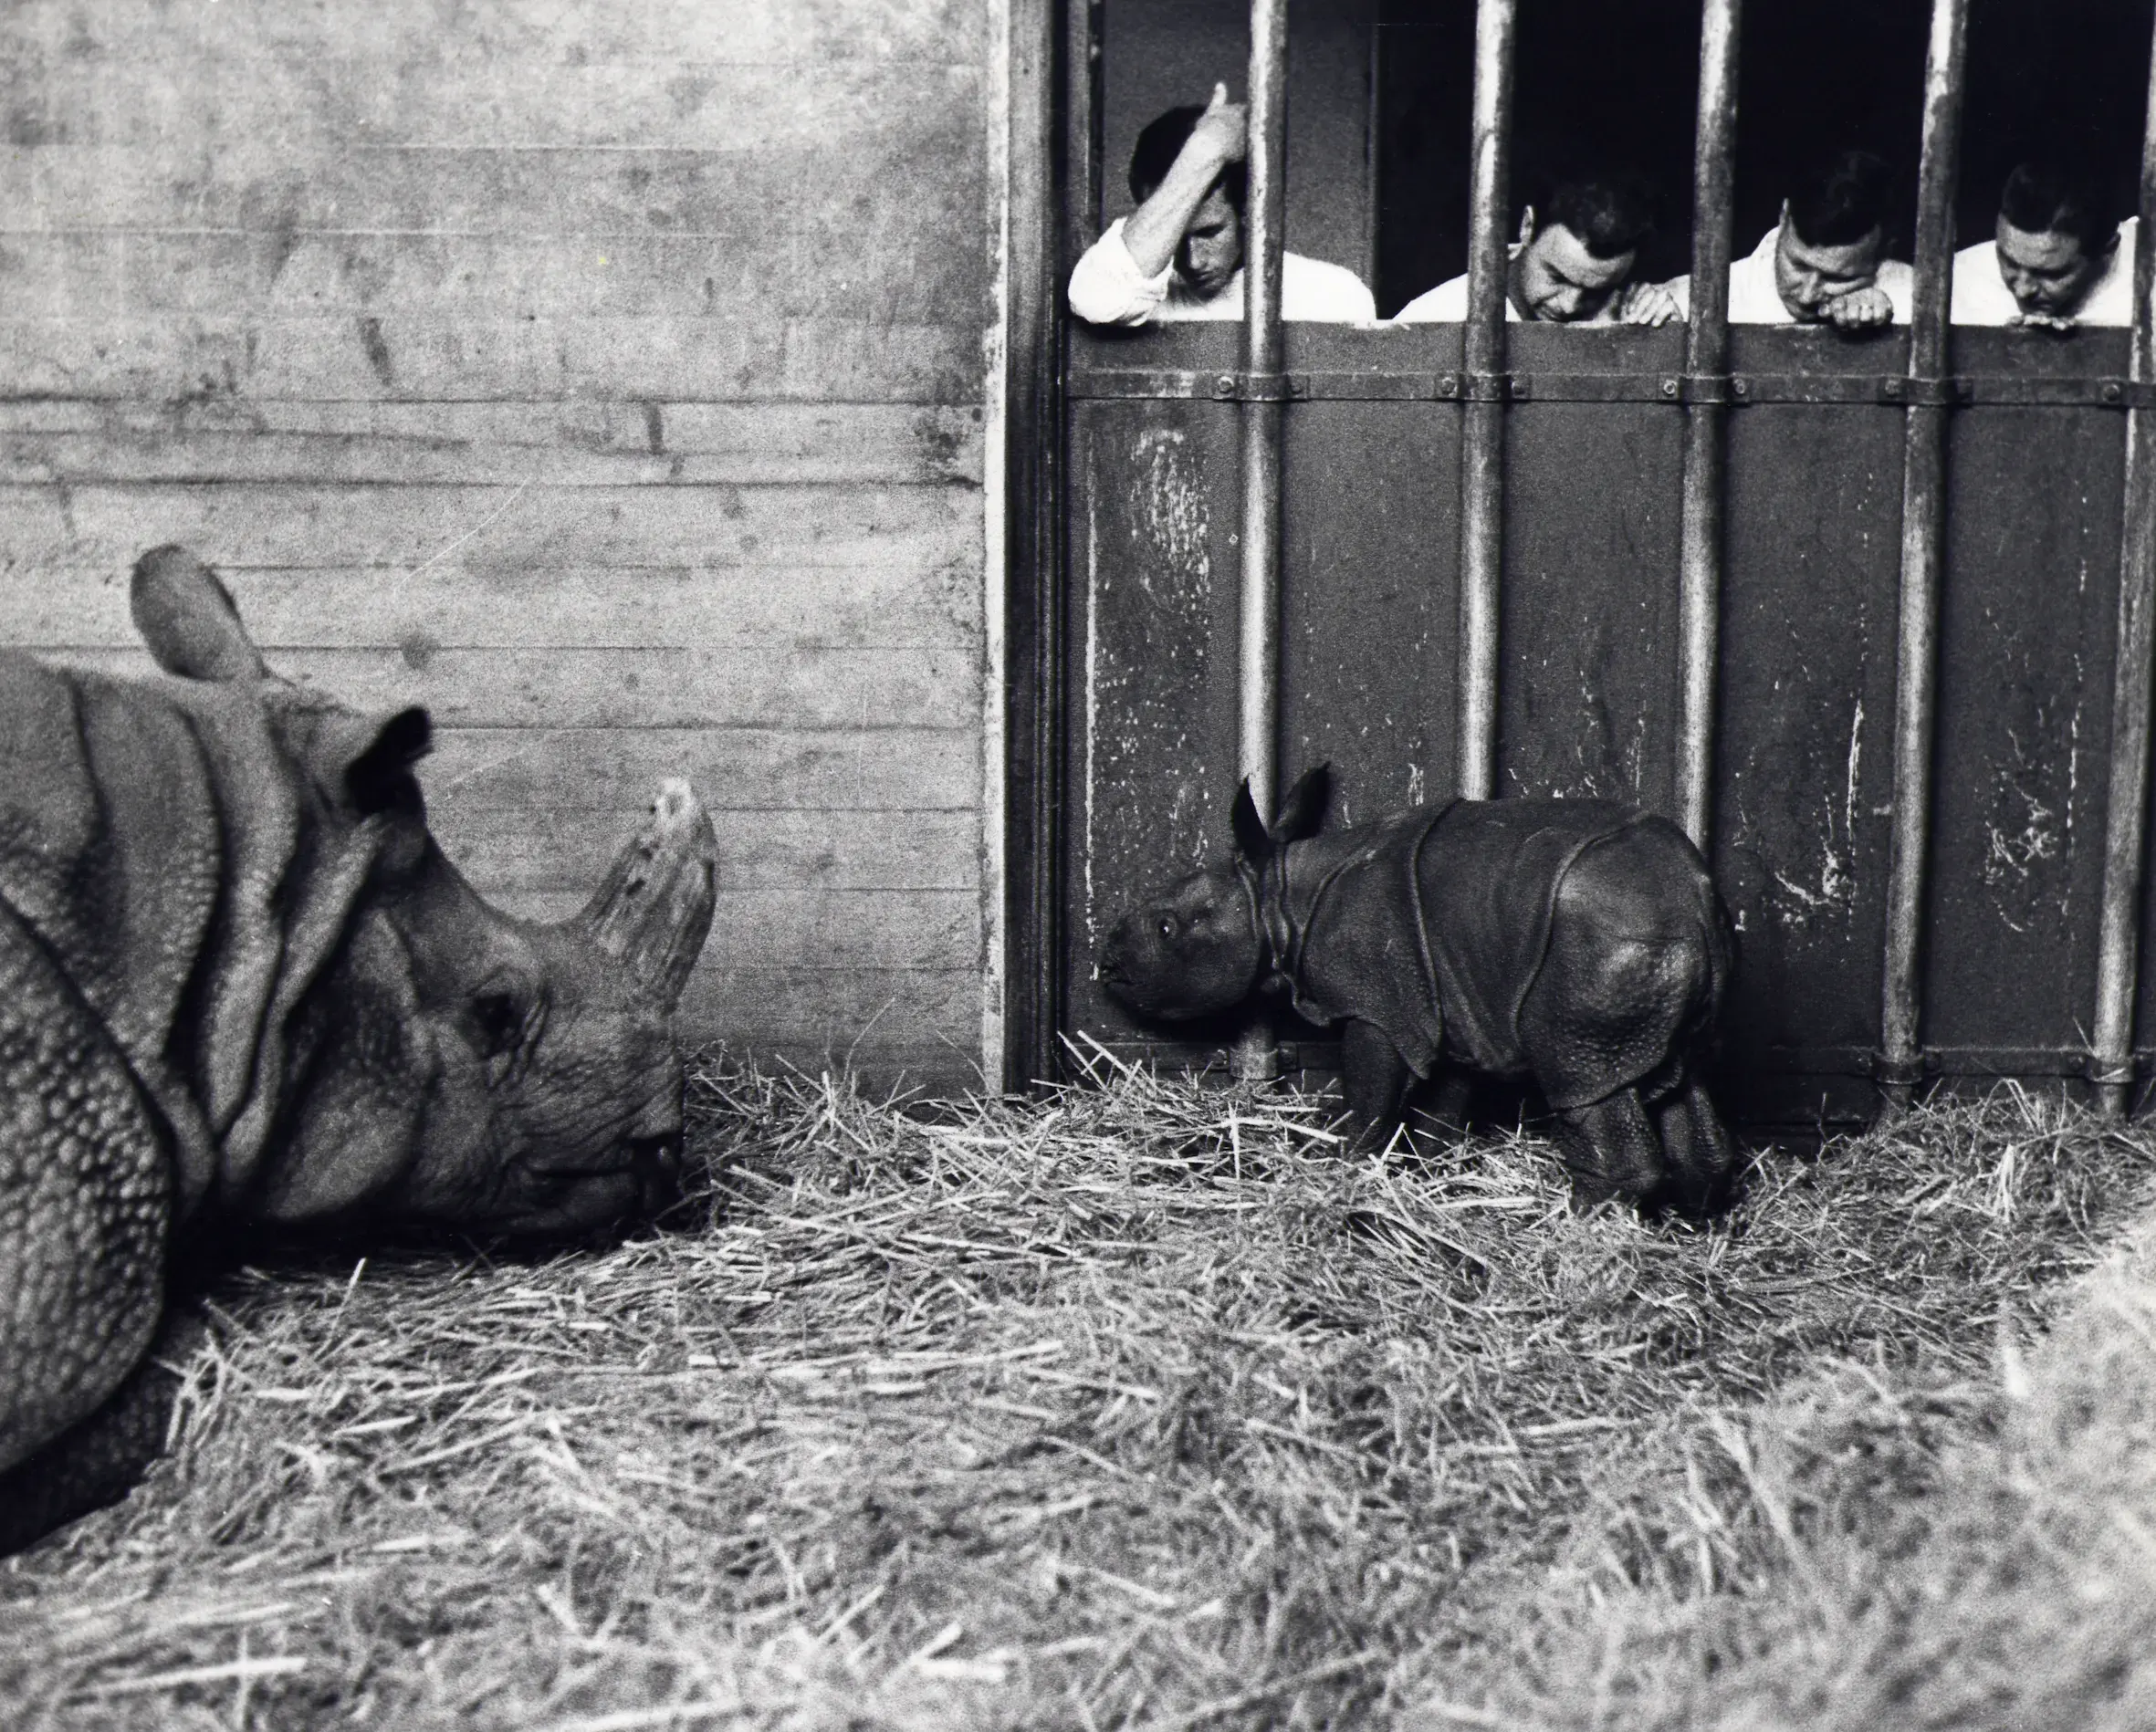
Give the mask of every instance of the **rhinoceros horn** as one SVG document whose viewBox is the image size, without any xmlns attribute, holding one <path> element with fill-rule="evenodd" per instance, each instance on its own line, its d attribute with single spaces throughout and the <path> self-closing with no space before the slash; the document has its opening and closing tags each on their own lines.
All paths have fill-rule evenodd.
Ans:
<svg viewBox="0 0 2156 1732">
<path fill-rule="evenodd" d="M 602 951 L 618 957 L 665 1012 L 672 1009 L 705 943 L 714 913 L 717 846 L 711 821 L 686 780 L 664 781 L 648 819 L 617 857 L 590 903 L 572 918 Z"/>
</svg>

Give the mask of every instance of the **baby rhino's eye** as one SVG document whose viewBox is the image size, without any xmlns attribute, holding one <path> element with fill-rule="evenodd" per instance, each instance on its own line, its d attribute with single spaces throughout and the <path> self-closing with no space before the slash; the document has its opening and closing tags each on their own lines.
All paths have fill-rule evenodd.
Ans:
<svg viewBox="0 0 2156 1732">
<path fill-rule="evenodd" d="M 1164 915 L 1158 923 L 1158 929 L 1163 939 L 1172 940 L 1176 936 L 1177 925 L 1173 916 Z"/>
</svg>

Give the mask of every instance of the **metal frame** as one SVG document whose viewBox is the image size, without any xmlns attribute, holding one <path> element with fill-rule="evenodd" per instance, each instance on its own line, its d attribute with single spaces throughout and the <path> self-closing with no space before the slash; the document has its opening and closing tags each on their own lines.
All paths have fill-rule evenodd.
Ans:
<svg viewBox="0 0 2156 1732">
<path fill-rule="evenodd" d="M 1684 379 L 1659 381 L 1665 399 L 1685 402 L 1680 567 L 1682 703 L 1675 785 L 1680 822 L 1702 851 L 1712 848 L 1711 800 L 1725 496 L 1725 415 L 1738 382 L 1729 379 L 1728 273 L 1733 251 L 1734 157 L 1741 0 L 1704 0 L 1695 133 L 1695 183 L 1691 284 Z"/>
<path fill-rule="evenodd" d="M 1883 1105 L 1889 1113 L 1906 1110 L 1921 1079 L 1920 955 L 1931 809 L 1931 765 L 1936 727 L 1939 586 L 1943 559 L 1948 394 L 1929 387 L 1945 373 L 1953 241 L 1952 203 L 1958 171 L 1968 0 L 1934 0 L 1925 78 L 1905 437 L 1894 754 L 1895 768 L 1882 1003 L 1882 1047 L 1878 1071 Z"/>
<path fill-rule="evenodd" d="M 2109 376 L 2043 378 L 1974 373 L 1913 380 L 1905 373 L 1729 373 L 1704 377 L 1679 372 L 1564 373 L 1515 370 L 1500 375 L 1507 401 L 1658 403 L 1675 408 L 1704 403 L 1725 409 L 1795 404 L 1875 403 L 1902 408 L 1913 401 L 1974 406 L 2156 408 L 2156 383 Z M 1064 382 L 1065 396 L 1074 400 L 1134 400 L 1459 402 L 1462 379 L 1458 371 L 1408 369 L 1361 370 L 1297 369 L 1255 377 L 1244 371 L 1088 366 L 1074 369 Z"/>
<path fill-rule="evenodd" d="M 1062 1073 L 1060 1023 L 1065 993 L 1060 938 L 1063 900 L 1062 804 L 1066 718 L 1063 553 L 1065 434 L 1062 382 L 1068 372 L 1061 288 L 1070 265 L 1091 239 L 1099 207 L 1097 68 L 1100 0 L 1010 0 L 1010 41 L 1005 422 L 1006 569 L 1002 574 L 1007 678 L 1004 924 L 1005 1038 L 1001 1086 L 1018 1090 Z"/>
<path fill-rule="evenodd" d="M 1277 798 L 1277 740 L 1280 711 L 1281 510 L 1285 380 L 1282 379 L 1287 37 L 1286 0 L 1251 0 L 1250 17 L 1248 179 L 1245 214 L 1243 377 L 1250 384 L 1241 393 L 1240 538 L 1238 652 L 1238 772 L 1264 819 L 1271 821 Z M 1278 1075 L 1277 1044 L 1270 1018 L 1261 1012 L 1236 1041 L 1230 1069 L 1240 1080 L 1266 1080 Z"/>
<path fill-rule="evenodd" d="M 1951 207 L 1961 122 L 1967 0 L 1934 0 L 1927 67 L 1914 316 L 1904 372 L 1732 373 L 1725 305 L 1740 0 L 1703 0 L 1695 162 L 1693 301 L 1680 371 L 1575 374 L 1505 368 L 1506 182 L 1517 0 L 1478 0 L 1469 312 L 1458 369 L 1422 366 L 1285 370 L 1279 309 L 1286 0 L 1252 0 L 1251 271 L 1242 367 L 1220 371 L 1071 363 L 1059 313 L 1062 275 L 1098 224 L 1100 0 L 1014 0 L 1013 45 L 1043 38 L 1061 59 L 1022 122 L 1013 78 L 1013 185 L 1025 123 L 1052 198 L 1041 229 L 1046 266 L 1025 291 L 1046 305 L 1012 312 L 1012 773 L 1031 788 L 1013 791 L 1011 911 L 1012 1081 L 1052 1072 L 1060 1007 L 1060 772 L 1063 708 L 1062 441 L 1066 401 L 1203 399 L 1239 404 L 1243 432 L 1237 756 L 1262 805 L 1273 798 L 1279 725 L 1281 446 L 1284 410 L 1295 401 L 1455 402 L 1461 405 L 1459 789 L 1473 797 L 1495 792 L 1505 404 L 1523 401 L 1666 404 L 1685 415 L 1680 564 L 1681 708 L 1675 783 L 1678 816 L 1702 847 L 1711 842 L 1728 415 L 1753 404 L 1873 402 L 1903 410 L 1905 460 L 1896 666 L 1895 775 L 1880 1050 L 1805 1049 L 1823 1071 L 1871 1071 L 1890 1111 L 1938 1071 L 2088 1077 L 2112 1112 L 2131 1105 L 2156 657 L 2156 354 L 2150 297 L 2156 268 L 2156 43 L 2151 44 L 2130 367 L 2126 376 L 2015 378 L 1950 371 Z M 2088 1049 L 1924 1048 L 1919 990 L 1931 816 L 1948 417 L 1964 404 L 2118 408 L 2125 418 L 2126 484 L 2097 994 Z M 1261 1071 L 1277 1062 L 1269 1033 L 1251 1055 Z"/>
<path fill-rule="evenodd" d="M 1509 265 L 1505 229 L 1509 210 L 1509 161 L 1517 19 L 1516 0 L 1478 0 L 1472 104 L 1469 276 L 1460 394 L 1464 400 L 1460 476 L 1460 661 L 1457 790 L 1467 798 L 1491 798 L 1496 788 L 1503 490 L 1504 404 L 1512 391 L 1504 370 Z"/>
<path fill-rule="evenodd" d="M 2120 1117 L 2130 1105 L 2135 1078 L 2132 1046 L 2147 837 L 2152 653 L 2156 653 L 2156 476 L 2151 474 L 2151 439 L 2156 437 L 2156 417 L 2142 393 L 2152 379 L 2151 285 L 2156 276 L 2156 42 L 2152 42 L 2134 272 L 2130 383 L 2135 391 L 2127 431 L 2123 541 L 2098 983 L 2091 1075 L 2106 1112 Z"/>
</svg>

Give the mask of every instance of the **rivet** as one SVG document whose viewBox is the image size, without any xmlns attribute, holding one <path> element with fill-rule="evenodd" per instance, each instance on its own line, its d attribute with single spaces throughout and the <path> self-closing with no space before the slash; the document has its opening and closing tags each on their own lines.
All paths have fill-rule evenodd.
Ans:
<svg viewBox="0 0 2156 1732">
<path fill-rule="evenodd" d="M 1678 396 L 1680 389 L 1680 381 L 1673 377 L 1665 377 L 1660 381 L 1659 387 L 1661 395 L 1666 398 L 1674 398 Z"/>
<path fill-rule="evenodd" d="M 1732 380 L 1732 388 L 1733 394 L 1739 398 L 1748 397 L 1751 388 L 1749 380 L 1741 377 Z"/>
<path fill-rule="evenodd" d="M 2122 400 L 2123 393 L 2122 387 L 2116 381 L 2106 381 L 2101 388 L 2102 400 L 2108 403 L 2116 403 Z"/>
</svg>

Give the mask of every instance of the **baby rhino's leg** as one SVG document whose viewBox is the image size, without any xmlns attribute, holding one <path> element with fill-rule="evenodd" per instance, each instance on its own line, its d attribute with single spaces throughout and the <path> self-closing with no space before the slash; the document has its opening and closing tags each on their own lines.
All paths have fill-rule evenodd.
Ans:
<svg viewBox="0 0 2156 1732">
<path fill-rule="evenodd" d="M 1576 1195 L 1616 1195 L 1644 1202 L 1661 1181 L 1665 1167 L 1664 1145 L 1638 1086 L 1612 1087 L 1669 1076 L 1712 986 L 1711 961 L 1689 898 L 1674 903 L 1664 883 L 1613 846 L 1588 852 L 1560 888 L 1544 963 L 1520 1009 L 1522 1045 L 1545 1093 L 1553 1101 L 1589 1098 L 1594 1103 L 1559 1111 L 1560 1141 L 1574 1174 Z"/>
<path fill-rule="evenodd" d="M 1342 1085 L 1358 1150 L 1382 1149 L 1401 1123 L 1403 1106 L 1414 1075 L 1385 1030 L 1374 1024 L 1352 1018 L 1344 1026 L 1342 1047 Z"/>
<path fill-rule="evenodd" d="M 130 1072 L 100 1025 L 13 914 L 0 909 L 0 1502 L 13 1510 L 28 1491 L 13 1474 L 102 1407 L 142 1361 L 162 1313 L 173 1188 L 170 1160 Z"/>
</svg>

